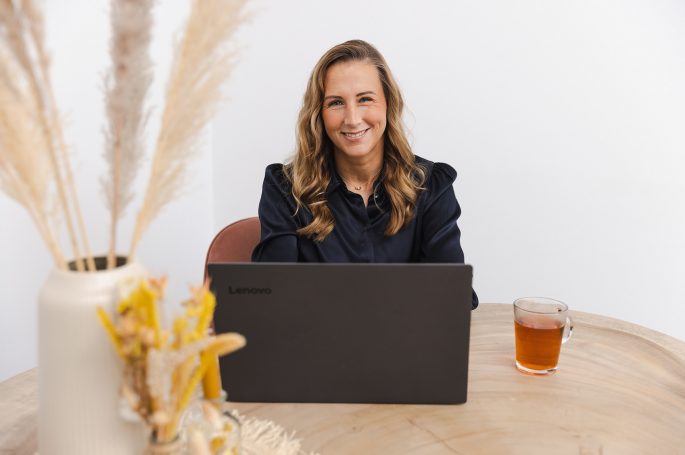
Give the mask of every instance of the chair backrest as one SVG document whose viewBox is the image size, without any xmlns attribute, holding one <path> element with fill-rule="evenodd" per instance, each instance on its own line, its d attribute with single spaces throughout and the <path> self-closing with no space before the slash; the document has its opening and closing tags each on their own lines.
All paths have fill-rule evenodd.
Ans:
<svg viewBox="0 0 685 455">
<path fill-rule="evenodd" d="M 259 242 L 261 234 L 261 228 L 258 216 L 237 221 L 226 226 L 215 236 L 208 249 L 205 264 L 205 278 L 207 273 L 207 264 L 211 262 L 251 262 L 252 251 Z"/>
</svg>

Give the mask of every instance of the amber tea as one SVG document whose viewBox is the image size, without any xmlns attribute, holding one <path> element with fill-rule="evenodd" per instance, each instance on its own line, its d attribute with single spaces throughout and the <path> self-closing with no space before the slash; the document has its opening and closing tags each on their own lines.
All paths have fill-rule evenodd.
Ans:
<svg viewBox="0 0 685 455">
<path fill-rule="evenodd" d="M 540 324 L 529 326 L 515 320 L 516 352 L 516 359 L 518 363 L 526 368 L 536 370 L 546 370 L 555 368 L 558 363 L 559 356 L 563 331 L 563 326 L 559 325 L 550 325 L 546 327 Z"/>
<path fill-rule="evenodd" d="M 553 372 L 557 369 L 561 346 L 570 336 L 573 328 L 571 319 L 567 315 L 567 306 L 561 302 L 550 299 L 538 298 L 517 299 L 514 303 L 516 355 L 516 367 L 521 371 L 532 374 L 545 374 Z"/>
</svg>

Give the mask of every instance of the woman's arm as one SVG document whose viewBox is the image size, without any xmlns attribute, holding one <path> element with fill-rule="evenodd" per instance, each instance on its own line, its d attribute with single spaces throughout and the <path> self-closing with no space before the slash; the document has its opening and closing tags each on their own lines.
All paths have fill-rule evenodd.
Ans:
<svg viewBox="0 0 685 455">
<path fill-rule="evenodd" d="M 460 230 L 457 224 L 461 211 L 451 184 L 440 192 L 424 210 L 422 224 L 422 238 L 420 256 L 420 262 L 464 263 L 464 254 L 460 242 Z"/>
<path fill-rule="evenodd" d="M 456 178 L 457 172 L 451 167 L 443 163 L 435 163 L 429 180 L 427 199 L 422 211 L 422 230 L 421 247 L 419 257 L 419 262 L 447 263 L 464 263 L 464 255 L 460 241 L 461 233 L 457 221 L 462 212 L 455 195 L 452 185 Z M 478 304 L 478 298 L 474 290 L 472 297 L 472 305 L 475 309 Z"/>
<path fill-rule="evenodd" d="M 292 197 L 289 192 L 289 185 L 283 173 L 282 164 L 273 164 L 268 166 L 266 170 L 258 212 L 261 226 L 261 240 L 252 253 L 252 262 L 298 262 L 298 246 L 296 217 L 294 215 L 296 208 Z"/>
</svg>

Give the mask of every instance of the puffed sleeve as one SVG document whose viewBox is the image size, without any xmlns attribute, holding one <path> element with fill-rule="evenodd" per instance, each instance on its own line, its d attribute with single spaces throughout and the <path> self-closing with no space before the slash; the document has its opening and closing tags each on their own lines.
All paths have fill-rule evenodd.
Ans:
<svg viewBox="0 0 685 455">
<path fill-rule="evenodd" d="M 283 172 L 282 164 L 271 164 L 266 169 L 262 192 L 258 210 L 261 227 L 261 238 L 259 243 L 252 252 L 252 262 L 298 262 L 298 246 L 296 217 L 294 215 L 296 207 L 293 198 L 290 193 L 289 184 Z"/>
<path fill-rule="evenodd" d="M 427 183 L 426 200 L 422 212 L 422 238 L 419 262 L 446 263 L 464 263 L 464 255 L 460 241 L 461 232 L 456 222 L 462 212 L 454 192 L 453 185 L 458 173 L 450 166 L 444 163 L 435 163 Z M 472 298 L 473 309 L 477 307 L 478 299 L 474 290 Z"/>
</svg>

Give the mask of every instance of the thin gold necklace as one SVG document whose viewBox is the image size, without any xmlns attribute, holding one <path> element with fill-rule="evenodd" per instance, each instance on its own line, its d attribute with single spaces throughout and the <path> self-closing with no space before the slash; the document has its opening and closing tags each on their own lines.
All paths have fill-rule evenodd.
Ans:
<svg viewBox="0 0 685 455">
<path fill-rule="evenodd" d="M 340 177 L 346 185 L 347 186 L 352 186 L 356 191 L 360 191 L 364 187 L 363 183 L 361 186 L 357 186 L 349 182 L 341 175 Z M 380 176 L 381 171 L 379 169 L 379 171 L 373 178 L 368 181 L 373 182 L 378 178 L 379 174 Z"/>
</svg>

